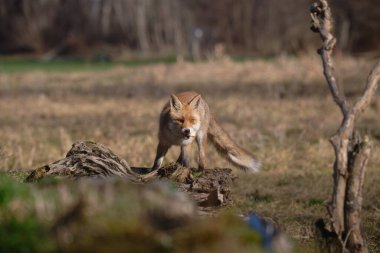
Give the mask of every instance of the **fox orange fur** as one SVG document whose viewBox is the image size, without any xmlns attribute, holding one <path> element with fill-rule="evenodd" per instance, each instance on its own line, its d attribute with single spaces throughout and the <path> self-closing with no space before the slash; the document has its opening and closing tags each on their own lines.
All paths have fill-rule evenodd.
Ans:
<svg viewBox="0 0 380 253">
<path fill-rule="evenodd" d="M 251 172 L 255 172 L 259 170 L 260 164 L 249 152 L 238 146 L 220 126 L 216 122 L 210 112 L 207 104 L 198 93 L 191 91 L 175 94 L 172 94 L 171 97 L 164 107 L 160 115 L 159 130 L 158 136 L 159 140 L 156 156 L 152 169 L 155 170 L 161 167 L 164 158 L 169 148 L 173 145 L 179 145 L 181 149 L 180 155 L 177 162 L 182 165 L 188 167 L 190 162 L 191 144 L 196 141 L 198 148 L 199 169 L 205 169 L 205 149 L 208 138 L 212 142 L 219 152 L 235 165 L 240 168 Z"/>
</svg>

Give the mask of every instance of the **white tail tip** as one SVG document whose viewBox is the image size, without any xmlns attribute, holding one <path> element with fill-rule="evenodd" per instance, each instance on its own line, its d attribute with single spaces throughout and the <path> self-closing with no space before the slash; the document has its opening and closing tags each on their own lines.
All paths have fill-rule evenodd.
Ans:
<svg viewBox="0 0 380 253">
<path fill-rule="evenodd" d="M 260 170 L 261 166 L 261 162 L 251 157 L 247 158 L 244 160 L 237 157 L 231 154 L 228 155 L 232 162 L 241 167 L 248 171 L 246 172 L 254 173 L 258 172 Z"/>
</svg>

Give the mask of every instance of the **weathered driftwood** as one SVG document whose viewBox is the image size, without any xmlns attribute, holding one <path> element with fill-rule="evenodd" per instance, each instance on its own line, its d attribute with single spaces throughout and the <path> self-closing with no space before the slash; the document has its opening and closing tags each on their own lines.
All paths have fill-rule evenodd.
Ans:
<svg viewBox="0 0 380 253">
<path fill-rule="evenodd" d="M 69 179 L 92 178 L 100 178 L 119 177 L 134 183 L 142 183 L 159 179 L 167 179 L 177 183 L 182 190 L 188 192 L 201 207 L 210 207 L 219 206 L 230 202 L 230 187 L 234 178 L 231 169 L 206 169 L 201 173 L 195 169 L 186 168 L 176 164 L 171 164 L 156 171 L 151 172 L 146 168 L 130 167 L 127 162 L 116 155 L 108 148 L 100 144 L 88 141 L 74 143 L 66 157 L 51 164 L 40 167 L 34 170 L 26 179 L 27 182 L 33 182 L 49 176 L 69 178 Z"/>
<path fill-rule="evenodd" d="M 331 220 L 333 230 L 337 235 L 341 243 L 344 252 L 368 252 L 360 227 L 361 222 L 360 215 L 362 203 L 362 190 L 364 179 L 365 171 L 371 149 L 371 145 L 367 136 L 362 141 L 354 129 L 356 120 L 359 116 L 368 106 L 377 88 L 377 84 L 380 77 L 380 63 L 379 61 L 369 75 L 363 96 L 352 106 L 349 105 L 344 95 L 339 89 L 332 59 L 332 53 L 335 46 L 336 40 L 333 34 L 333 21 L 330 8 L 326 0 L 321 0 L 311 6 L 312 30 L 320 34 L 322 41 L 322 46 L 318 51 L 321 57 L 323 66 L 323 71 L 333 98 L 335 102 L 339 107 L 343 116 L 342 122 L 336 134 L 331 137 L 330 141 L 334 148 L 335 153 L 334 174 L 334 188 L 331 202 L 328 206 L 328 210 Z"/>
<path fill-rule="evenodd" d="M 29 182 L 38 180 L 44 177 L 53 176 L 58 176 L 70 178 L 80 178 L 84 177 L 91 178 L 102 178 L 116 176 L 124 178 L 134 182 L 142 181 L 138 174 L 134 173 L 126 161 L 120 158 L 112 152 L 109 148 L 91 141 L 86 141 L 84 142 L 78 142 L 73 144 L 71 149 L 67 153 L 66 157 L 51 164 L 40 167 L 35 170 L 27 177 L 26 181 Z"/>
</svg>

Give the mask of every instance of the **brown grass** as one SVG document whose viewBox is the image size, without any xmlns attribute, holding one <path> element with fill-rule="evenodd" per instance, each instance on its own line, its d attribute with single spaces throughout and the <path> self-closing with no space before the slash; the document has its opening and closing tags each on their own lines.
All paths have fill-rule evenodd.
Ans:
<svg viewBox="0 0 380 253">
<path fill-rule="evenodd" d="M 284 57 L 268 61 L 262 60 L 240 63 L 228 61 L 192 64 L 157 65 L 134 68 L 118 67 L 109 71 L 57 73 L 36 72 L 0 74 L 0 170 L 35 168 L 63 157 L 74 141 L 90 139 L 108 146 L 134 166 L 151 166 L 154 156 L 159 113 L 170 93 L 192 89 L 200 92 L 209 104 L 212 112 L 221 124 L 240 145 L 253 152 L 263 162 L 263 172 L 252 176 L 245 176 L 237 188 L 237 205 L 242 212 L 258 211 L 277 220 L 293 238 L 312 239 L 311 225 L 316 217 L 322 217 L 326 214 L 322 203 L 330 197 L 333 150 L 328 141 L 340 123 L 341 116 L 330 98 L 323 78 L 319 58 L 305 56 L 298 58 Z M 375 144 L 369 166 L 366 188 L 364 215 L 371 248 L 379 250 L 380 233 L 378 226 L 380 204 L 376 197 L 380 191 L 375 179 L 379 179 L 378 170 L 380 160 L 378 143 L 380 138 L 379 121 L 380 99 L 376 97 L 369 109 L 360 120 L 359 128 L 372 136 Z M 366 76 L 373 63 L 364 60 L 348 58 L 339 58 L 337 64 L 343 81 L 347 84 L 344 88 L 348 97 L 353 100 L 360 92 Z M 231 166 L 219 157 L 211 147 L 207 155 L 209 167 Z M 167 158 L 167 162 L 175 161 L 178 150 L 171 150 Z"/>
</svg>

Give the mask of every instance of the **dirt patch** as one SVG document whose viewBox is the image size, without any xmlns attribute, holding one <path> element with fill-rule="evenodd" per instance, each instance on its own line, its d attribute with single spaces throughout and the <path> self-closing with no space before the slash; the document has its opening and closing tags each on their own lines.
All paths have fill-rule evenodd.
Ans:
<svg viewBox="0 0 380 253">
<path fill-rule="evenodd" d="M 195 168 L 186 168 L 174 163 L 158 170 L 157 174 L 160 179 L 165 178 L 178 183 L 180 189 L 189 193 L 190 195 L 203 210 L 210 208 L 231 204 L 232 203 L 231 192 L 232 183 L 237 177 L 232 174 L 232 170 L 228 168 L 219 168 L 207 169 L 200 171 Z"/>
</svg>

